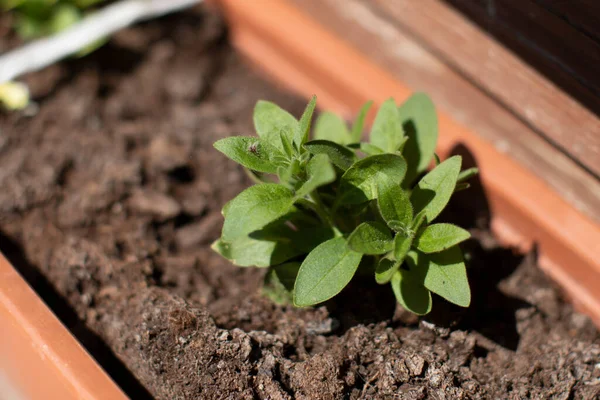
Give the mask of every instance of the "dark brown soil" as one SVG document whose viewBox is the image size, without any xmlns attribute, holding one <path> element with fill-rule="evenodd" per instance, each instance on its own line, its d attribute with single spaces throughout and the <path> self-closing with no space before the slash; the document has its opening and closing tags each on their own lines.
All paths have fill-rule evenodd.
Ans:
<svg viewBox="0 0 600 400">
<path fill-rule="evenodd" d="M 467 310 L 457 309 L 436 298 L 433 315 L 420 320 L 396 307 L 391 290 L 356 281 L 335 300 L 313 310 L 276 306 L 258 294 L 264 270 L 235 268 L 210 250 L 209 245 L 220 234 L 220 207 L 249 183 L 242 170 L 212 149 L 212 142 L 225 135 L 252 134 L 251 113 L 256 99 L 272 99 L 298 115 L 305 104 L 250 73 L 229 46 L 220 19 L 200 12 L 190 12 L 126 30 L 101 50 L 84 59 L 74 60 L 27 77 L 40 109 L 0 116 L 0 248 L 132 398 L 191 399 L 255 398 L 268 399 L 336 399 L 340 398 L 465 399 L 591 399 L 600 397 L 600 335 L 587 318 L 575 312 L 535 265 L 535 253 L 523 257 L 498 246 L 487 230 L 485 195 L 477 188 L 468 193 L 468 202 L 456 202 L 445 218 L 470 227 L 476 239 L 466 245 L 474 295 L 473 306 Z"/>
</svg>

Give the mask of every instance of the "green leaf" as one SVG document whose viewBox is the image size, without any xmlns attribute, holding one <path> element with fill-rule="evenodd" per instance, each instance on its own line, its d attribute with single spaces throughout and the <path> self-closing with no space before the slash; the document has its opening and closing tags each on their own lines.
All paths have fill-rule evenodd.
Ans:
<svg viewBox="0 0 600 400">
<path fill-rule="evenodd" d="M 293 297 L 293 289 L 297 274 L 301 264 L 297 262 L 292 262 L 270 267 L 266 275 L 265 275 L 262 293 L 277 304 L 284 305 L 292 303 Z"/>
<path fill-rule="evenodd" d="M 281 144 L 287 157 L 290 159 L 295 155 L 296 151 L 293 146 L 292 141 L 292 133 L 288 131 L 288 127 L 285 128 L 285 129 L 280 132 L 280 136 Z"/>
<path fill-rule="evenodd" d="M 394 258 L 396 262 L 402 263 L 410 249 L 413 241 L 413 238 L 409 236 L 405 236 L 399 233 L 395 236 L 394 241 Z"/>
<path fill-rule="evenodd" d="M 359 148 L 362 152 L 368 155 L 374 155 L 386 153 L 383 150 L 376 146 L 369 143 L 360 143 Z"/>
<path fill-rule="evenodd" d="M 48 26 L 50 33 L 56 33 L 61 31 L 69 27 L 79 21 L 82 17 L 81 13 L 75 6 L 67 4 L 61 4 L 55 8 L 49 22 Z"/>
<path fill-rule="evenodd" d="M 297 128 L 298 122 L 292 115 L 275 104 L 271 102 L 261 100 L 257 102 L 254 110 L 253 119 L 254 124 L 257 134 L 266 142 L 278 148 L 281 152 L 285 152 L 280 135 L 286 135 L 290 142 L 293 140 L 293 135 Z"/>
<path fill-rule="evenodd" d="M 406 192 L 398 185 L 380 185 L 377 202 L 381 215 L 391 229 L 397 232 L 407 232 L 411 224 L 413 216 L 413 209 L 409 198 Z"/>
<path fill-rule="evenodd" d="M 421 233 L 416 242 L 416 247 L 421 251 L 425 253 L 435 253 L 445 250 L 462 242 L 470 238 L 470 233 L 467 231 L 457 226 L 447 223 L 431 224 Z"/>
<path fill-rule="evenodd" d="M 312 119 L 316 104 L 316 97 L 314 94 L 306 107 L 304 112 L 301 117 L 296 130 L 294 138 L 294 142 L 299 150 L 303 144 L 307 142 L 309 135 L 311 124 Z"/>
<path fill-rule="evenodd" d="M 352 143 L 360 142 L 364 128 L 364 124 L 366 116 L 373 103 L 371 100 L 362 106 L 352 127 L 350 135 L 350 139 Z"/>
<path fill-rule="evenodd" d="M 403 153 L 409 166 L 407 173 L 406 183 L 410 185 L 417 175 L 426 170 L 434 154 L 435 149 L 438 137 L 438 122 L 434 104 L 426 94 L 422 93 L 416 93 L 399 107 L 399 115 L 403 127 L 409 139 L 404 149 Z"/>
<path fill-rule="evenodd" d="M 348 246 L 353 250 L 362 254 L 377 255 L 386 253 L 392 250 L 394 243 L 392 236 L 388 228 L 384 225 L 377 222 L 369 221 L 361 224 L 352 232 L 348 238 Z"/>
<path fill-rule="evenodd" d="M 466 308 L 470 305 L 471 295 L 462 254 L 460 247 L 456 246 L 448 249 L 442 252 L 433 254 L 427 254 L 417 251 L 410 251 L 406 259 L 412 272 L 415 267 L 417 272 L 424 274 L 424 287 L 453 303 Z"/>
<path fill-rule="evenodd" d="M 277 168 L 285 166 L 285 159 L 282 153 L 276 148 L 255 137 L 249 137 L 235 136 L 225 138 L 217 141 L 213 145 L 216 149 L 234 161 L 251 170 L 267 173 L 277 173 Z"/>
<path fill-rule="evenodd" d="M 321 154 L 326 154 L 334 165 L 345 171 L 353 165 L 358 159 L 354 153 L 354 152 L 347 148 L 331 141 L 327 140 L 314 140 L 306 143 L 304 146 L 308 152 L 314 155 Z"/>
<path fill-rule="evenodd" d="M 393 99 L 387 99 L 381 106 L 378 112 L 372 127 L 370 135 L 370 142 L 374 145 L 390 153 L 395 152 L 398 148 L 404 136 L 400 115 Z"/>
<path fill-rule="evenodd" d="M 411 225 L 411 231 L 416 235 L 418 235 L 421 228 L 425 225 L 426 221 L 426 212 L 427 211 L 423 210 L 420 212 L 415 216 Z"/>
<path fill-rule="evenodd" d="M 225 218 L 222 235 L 222 239 L 227 242 L 231 242 L 250 233 L 263 227 L 273 221 L 292 211 L 294 199 L 292 191 L 282 185 L 265 183 L 253 186 L 245 190 L 227 204 Z"/>
<path fill-rule="evenodd" d="M 338 237 L 323 243 L 317 247 L 306 257 L 299 270 L 294 289 L 294 305 L 302 307 L 317 304 L 332 298 L 342 290 L 350 281 L 354 275 L 362 258 L 362 254 L 355 252 L 349 248 L 344 237 Z"/>
<path fill-rule="evenodd" d="M 460 182 L 462 183 L 457 183 L 455 189 L 454 188 L 454 193 L 470 188 L 470 184 L 465 182 Z"/>
<path fill-rule="evenodd" d="M 479 172 L 478 168 L 474 167 L 466 169 L 460 172 L 457 179 L 457 182 L 461 183 L 477 175 Z"/>
<path fill-rule="evenodd" d="M 319 187 L 335 181 L 336 177 L 335 171 L 329 160 L 329 157 L 325 154 L 316 154 L 308 163 L 306 169 L 308 178 L 300 188 L 296 191 L 296 198 L 301 198 L 308 195 Z"/>
<path fill-rule="evenodd" d="M 457 178 L 460 170 L 462 160 L 460 156 L 453 156 L 443 162 L 426 175 L 425 175 L 414 189 L 411 196 L 414 212 L 417 213 L 424 210 L 426 214 L 427 222 L 430 223 L 439 215 L 448 203 L 456 185 Z"/>
<path fill-rule="evenodd" d="M 288 242 L 280 241 L 259 240 L 248 236 L 242 236 L 231 242 L 226 242 L 221 239 L 217 239 L 210 247 L 219 254 L 230 261 L 234 264 L 241 267 L 266 267 L 286 261 L 303 253 Z"/>
<path fill-rule="evenodd" d="M 393 291 L 398 302 L 407 310 L 418 315 L 424 315 L 430 313 L 432 306 L 432 299 L 430 291 L 424 287 L 422 279 L 420 279 L 419 275 L 404 269 L 399 269 L 393 276 L 391 283 Z"/>
<path fill-rule="evenodd" d="M 326 140 L 334 142 L 341 145 L 345 145 L 351 142 L 351 138 L 345 121 L 335 114 L 330 112 L 322 112 L 317 119 L 315 124 L 314 135 L 314 140 Z"/>
<path fill-rule="evenodd" d="M 401 266 L 401 262 L 398 262 L 385 257 L 381 258 L 376 268 L 375 275 L 375 279 L 378 284 L 384 284 L 389 282 L 392 278 L 394 274 Z"/>
<path fill-rule="evenodd" d="M 304 227 L 297 231 L 290 232 L 288 235 L 294 247 L 301 251 L 301 254 L 308 254 L 315 248 L 322 243 L 334 237 L 335 236 L 333 231 L 330 227 L 322 226 L 317 226 L 313 227 Z"/>
<path fill-rule="evenodd" d="M 382 154 L 367 157 L 357 162 L 345 172 L 341 179 L 341 184 L 340 189 L 341 193 L 339 201 L 340 204 L 358 204 L 376 198 L 378 193 L 379 189 L 385 186 L 400 185 L 406 171 L 406 163 L 401 156 L 393 154 Z"/>
</svg>

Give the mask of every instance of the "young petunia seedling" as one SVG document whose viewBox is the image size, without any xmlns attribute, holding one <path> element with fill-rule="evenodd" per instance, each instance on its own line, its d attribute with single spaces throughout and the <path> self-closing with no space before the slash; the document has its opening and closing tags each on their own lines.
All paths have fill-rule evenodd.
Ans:
<svg viewBox="0 0 600 400">
<path fill-rule="evenodd" d="M 240 267 L 268 267 L 263 292 L 278 304 L 292 302 L 297 307 L 311 306 L 335 297 L 353 278 L 364 279 L 365 273 L 357 274 L 357 270 L 371 274 L 378 284 L 390 284 L 398 302 L 409 311 L 421 315 L 429 313 L 432 306 L 431 291 L 459 306 L 469 307 L 471 295 L 464 262 L 459 244 L 470 237 L 469 232 L 455 225 L 435 222 L 454 192 L 468 187 L 466 180 L 477 173 L 476 169 L 461 170 L 461 156 L 453 156 L 441 162 L 434 153 L 438 132 L 437 118 L 433 104 L 426 94 L 416 93 L 398 108 L 393 98 L 385 101 L 378 110 L 367 142 L 361 141 L 365 117 L 372 103 L 364 105 L 351 129 L 335 114 L 325 112 L 316 119 L 313 139 L 309 140 L 316 98 L 312 98 L 299 120 L 273 103 L 259 100 L 254 110 L 254 123 L 258 137 L 229 137 L 215 142 L 215 148 L 247 169 L 258 183 L 243 191 L 223 207 L 224 224 L 221 238 L 212 245 L 213 249 Z M 426 173 L 428 167 L 435 157 L 436 166 Z"/>
</svg>

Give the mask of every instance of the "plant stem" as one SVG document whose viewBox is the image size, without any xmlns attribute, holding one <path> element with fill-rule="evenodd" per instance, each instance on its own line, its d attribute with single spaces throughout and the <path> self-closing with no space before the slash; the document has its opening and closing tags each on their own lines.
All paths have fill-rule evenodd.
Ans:
<svg viewBox="0 0 600 400">
<path fill-rule="evenodd" d="M 314 190 L 309 196 L 313 202 L 315 206 L 314 208 L 316 212 L 323 222 L 330 226 L 334 231 L 336 237 L 341 237 L 342 234 L 335 224 L 335 223 L 329 214 L 319 196 Z"/>
<path fill-rule="evenodd" d="M 10 81 L 26 73 L 41 69 L 77 52 L 101 39 L 111 35 L 117 31 L 139 21 L 153 18 L 189 7 L 203 0 L 122 0 L 122 1 L 109 5 L 85 18 L 79 22 L 59 33 L 50 37 L 37 40 L 0 56 L 0 83 Z"/>
</svg>

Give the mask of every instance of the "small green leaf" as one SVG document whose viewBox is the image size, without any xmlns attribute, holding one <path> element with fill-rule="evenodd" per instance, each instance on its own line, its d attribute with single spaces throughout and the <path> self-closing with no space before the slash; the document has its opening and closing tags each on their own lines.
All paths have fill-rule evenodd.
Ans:
<svg viewBox="0 0 600 400">
<path fill-rule="evenodd" d="M 393 154 L 381 154 L 367 157 L 357 162 L 345 172 L 341 179 L 339 204 L 358 204 L 366 201 L 376 199 L 379 189 L 385 186 L 400 185 L 406 171 L 406 163 L 401 156 Z"/>
<path fill-rule="evenodd" d="M 360 143 L 359 149 L 364 153 L 368 155 L 374 155 L 386 153 L 383 150 L 376 146 L 369 143 Z"/>
<path fill-rule="evenodd" d="M 257 134 L 266 142 L 278 148 L 281 152 L 285 152 L 280 136 L 283 134 L 287 136 L 290 142 L 293 140 L 293 135 L 297 128 L 298 122 L 293 116 L 272 102 L 262 100 L 257 102 L 254 110 L 253 119 L 254 124 Z"/>
<path fill-rule="evenodd" d="M 394 243 L 392 236 L 388 228 L 384 225 L 377 222 L 369 221 L 361 224 L 353 231 L 348 238 L 348 246 L 353 250 L 359 253 L 370 255 L 377 255 L 386 253 L 392 250 Z"/>
<path fill-rule="evenodd" d="M 413 238 L 409 236 L 405 236 L 399 233 L 395 236 L 394 241 L 394 258 L 396 262 L 402 263 L 410 249 L 413 241 Z"/>
<path fill-rule="evenodd" d="M 327 140 L 314 140 L 306 143 L 304 146 L 308 152 L 314 155 L 321 154 L 326 154 L 334 165 L 345 171 L 353 165 L 358 159 L 354 153 L 354 152 L 347 148 L 331 141 Z"/>
<path fill-rule="evenodd" d="M 316 97 L 314 94 L 306 107 L 304 112 L 301 117 L 294 137 L 294 142 L 299 149 L 308 140 L 311 124 L 312 119 L 316 104 Z"/>
<path fill-rule="evenodd" d="M 333 113 L 329 112 L 322 112 L 317 119 L 315 124 L 314 135 L 314 140 L 325 140 L 334 142 L 341 145 L 345 145 L 351 142 L 351 137 L 345 122 L 340 117 Z"/>
<path fill-rule="evenodd" d="M 351 138 L 351 142 L 354 143 L 360 142 L 364 128 L 364 124 L 366 116 L 373 103 L 371 100 L 362 106 L 352 127 L 351 134 L 350 133 Z"/>
<path fill-rule="evenodd" d="M 390 98 L 382 104 L 378 112 L 372 127 L 370 135 L 370 142 L 374 145 L 390 153 L 395 152 L 398 148 L 404 136 L 400 115 L 394 100 Z"/>
<path fill-rule="evenodd" d="M 416 247 L 421 251 L 425 253 L 435 253 L 445 250 L 462 242 L 470 238 L 470 233 L 467 231 L 457 226 L 447 223 L 431 224 L 421 233 L 416 242 Z"/>
<path fill-rule="evenodd" d="M 339 293 L 350 281 L 354 275 L 362 258 L 362 254 L 352 251 L 343 237 L 338 237 L 323 243 L 317 247 L 306 257 L 299 270 L 294 289 L 294 305 L 301 307 L 317 304 L 327 300 Z"/>
<path fill-rule="evenodd" d="M 432 299 L 430 291 L 424 287 L 422 279 L 416 274 L 411 271 L 403 269 L 399 269 L 393 276 L 391 283 L 393 291 L 398 302 L 407 310 L 418 315 L 424 315 L 430 313 L 432 306 Z"/>
<path fill-rule="evenodd" d="M 293 210 L 294 197 L 292 191 L 282 185 L 265 183 L 253 186 L 245 190 L 227 204 L 225 218 L 222 235 L 222 239 L 227 242 L 231 242 L 250 233 L 263 227 L 269 223 L 279 218 Z"/>
<path fill-rule="evenodd" d="M 399 107 L 399 116 L 405 132 L 409 139 L 404 149 L 403 153 L 409 166 L 406 179 L 406 184 L 410 185 L 417 176 L 422 172 L 426 170 L 434 154 L 435 149 L 438 137 L 438 122 L 434 104 L 426 94 L 422 93 L 416 93 Z"/>
<path fill-rule="evenodd" d="M 336 177 L 335 171 L 329 160 L 329 157 L 325 154 L 316 154 L 308 163 L 306 169 L 308 178 L 300 188 L 296 191 L 296 198 L 301 198 L 308 195 L 319 187 L 335 181 Z"/>
<path fill-rule="evenodd" d="M 322 226 L 316 226 L 312 227 L 305 227 L 300 230 L 288 233 L 294 247 L 301 251 L 301 254 L 308 254 L 315 248 L 322 243 L 335 237 L 334 232 L 330 227 Z"/>
<path fill-rule="evenodd" d="M 409 265 L 410 269 L 417 268 L 417 271 L 424 274 L 424 287 L 453 303 L 466 308 L 470 305 L 471 295 L 462 254 L 460 247 L 456 246 L 448 249 L 442 252 L 433 254 L 427 254 L 417 251 L 411 251 L 406 259 Z"/>
<path fill-rule="evenodd" d="M 479 172 L 478 168 L 474 167 L 473 168 L 469 168 L 460 172 L 458 176 L 457 181 L 459 183 L 463 182 L 477 175 Z"/>
<path fill-rule="evenodd" d="M 281 263 L 303 253 L 290 244 L 283 241 L 278 241 L 260 240 L 247 236 L 243 236 L 231 242 L 226 242 L 221 239 L 217 240 L 211 246 L 212 249 L 236 265 L 242 267 L 268 267 L 268 266 Z"/>
<path fill-rule="evenodd" d="M 457 183 L 455 189 L 454 188 L 454 193 L 470 188 L 470 184 L 465 182 L 460 182 L 462 183 Z"/>
<path fill-rule="evenodd" d="M 380 260 L 376 268 L 375 275 L 375 279 L 378 284 L 385 284 L 389 282 L 392 278 L 394 274 L 401 266 L 401 262 L 398 262 L 385 257 L 380 259 Z"/>
<path fill-rule="evenodd" d="M 280 132 L 280 136 L 281 144 L 288 159 L 290 159 L 295 155 L 296 151 L 293 146 L 292 141 L 292 133 L 288 131 L 289 127 L 287 127 Z"/>
<path fill-rule="evenodd" d="M 413 216 L 412 206 L 409 198 L 406 192 L 398 185 L 384 185 L 379 188 L 379 192 L 377 202 L 381 215 L 391 229 L 397 232 L 407 232 L 411 224 Z"/>
<path fill-rule="evenodd" d="M 443 162 L 426 175 L 425 175 L 414 189 L 411 196 L 414 212 L 418 213 L 422 210 L 425 210 L 427 221 L 429 224 L 439 215 L 448 203 L 456 185 L 457 178 L 460 170 L 462 160 L 460 156 L 453 156 Z"/>
<path fill-rule="evenodd" d="M 426 221 L 426 212 L 427 211 L 423 210 L 420 212 L 415 216 L 411 225 L 411 231 L 416 235 L 418 235 L 420 230 L 425 225 Z"/>
<path fill-rule="evenodd" d="M 292 262 L 270 267 L 266 275 L 265 275 L 262 293 L 277 304 L 284 305 L 292 303 L 293 297 L 293 289 L 297 274 L 301 264 L 297 262 Z"/>
<path fill-rule="evenodd" d="M 255 137 L 249 137 L 235 136 L 225 138 L 217 141 L 213 145 L 216 149 L 234 161 L 251 170 L 267 173 L 277 173 L 277 169 L 285 165 L 285 159 L 282 153 L 276 148 Z"/>
</svg>

